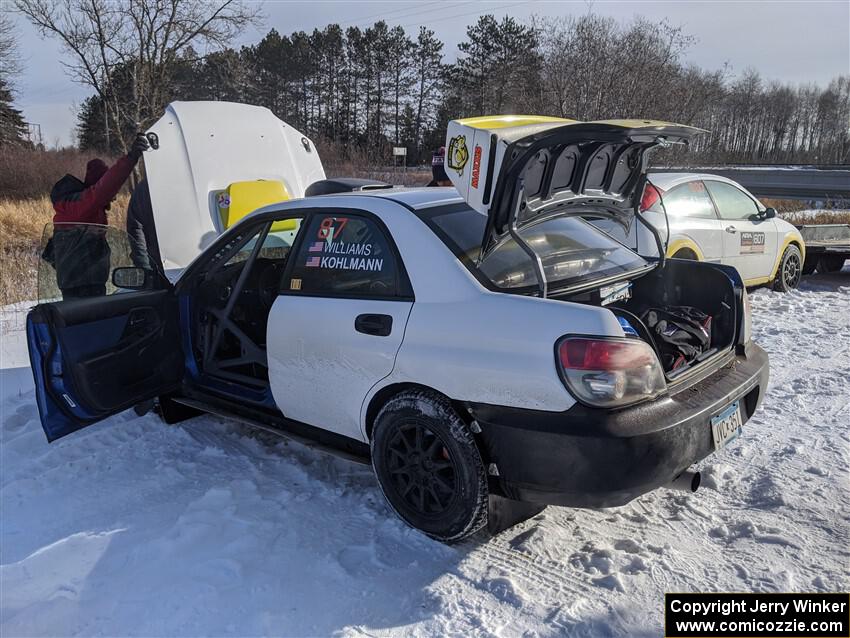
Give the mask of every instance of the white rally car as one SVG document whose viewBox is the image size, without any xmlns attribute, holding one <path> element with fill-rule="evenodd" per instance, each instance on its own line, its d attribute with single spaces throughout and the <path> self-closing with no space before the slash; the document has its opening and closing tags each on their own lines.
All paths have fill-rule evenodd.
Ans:
<svg viewBox="0 0 850 638">
<path fill-rule="evenodd" d="M 695 489 L 691 466 L 735 438 L 758 407 L 768 383 L 768 355 L 751 341 L 746 291 L 734 268 L 657 256 L 660 239 L 637 212 L 649 149 L 690 138 L 693 128 L 659 122 L 627 121 L 586 123 L 535 117 L 476 118 L 449 123 L 447 169 L 457 188 L 365 190 L 363 183 L 325 181 L 312 142 L 261 109 L 239 105 L 176 103 L 153 128 L 161 148 L 145 155 L 164 262 L 173 279 L 112 262 L 117 295 L 43 303 L 29 312 L 27 330 L 41 421 L 51 441 L 157 396 L 164 418 L 171 423 L 203 411 L 228 416 L 370 463 L 389 504 L 407 523 L 444 542 L 463 538 L 505 514 L 505 502 L 592 507 L 617 506 L 682 477 Z M 712 319 L 704 351 L 673 369 L 660 361 L 660 344 L 640 318 L 647 307 L 696 307 Z M 636 242 L 629 248 L 582 219 L 586 216 L 616 220 Z M 282 200 L 233 222 L 246 208 L 270 197 Z M 354 189 L 360 191 L 302 197 L 306 194 Z"/>
<path fill-rule="evenodd" d="M 706 261 L 735 266 L 748 286 L 771 283 L 775 289 L 788 292 L 799 284 L 805 257 L 805 244 L 799 231 L 791 224 L 777 217 L 774 209 L 766 207 L 738 183 L 720 176 L 708 174 L 671 173 L 654 172 L 649 175 L 650 183 L 645 189 L 641 207 L 645 218 L 657 228 L 665 240 L 668 257 Z"/>
</svg>

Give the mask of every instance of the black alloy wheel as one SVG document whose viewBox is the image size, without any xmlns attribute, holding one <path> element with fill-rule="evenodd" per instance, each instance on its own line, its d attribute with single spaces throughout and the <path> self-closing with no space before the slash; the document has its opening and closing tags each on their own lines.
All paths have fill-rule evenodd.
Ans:
<svg viewBox="0 0 850 638">
<path fill-rule="evenodd" d="M 456 468 L 447 448 L 441 439 L 422 422 L 410 421 L 398 425 L 391 437 L 387 447 L 389 453 L 388 464 L 393 489 L 404 502 L 423 516 L 435 515 L 446 511 L 457 495 L 455 486 Z"/>
<path fill-rule="evenodd" d="M 470 536 L 487 524 L 489 497 L 487 473 L 473 434 L 446 398 L 430 390 L 411 389 L 400 393 L 388 400 L 376 417 L 370 440 L 372 464 L 381 489 L 392 509 L 409 525 L 438 540 L 454 542 Z"/>
</svg>

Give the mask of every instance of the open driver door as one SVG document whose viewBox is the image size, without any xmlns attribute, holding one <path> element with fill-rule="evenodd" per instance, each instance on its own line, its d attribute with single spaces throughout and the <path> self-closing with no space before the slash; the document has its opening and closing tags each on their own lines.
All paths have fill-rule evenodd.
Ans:
<svg viewBox="0 0 850 638">
<path fill-rule="evenodd" d="M 178 320 L 177 301 L 168 282 L 156 273 L 130 266 L 127 235 L 115 228 L 86 224 L 48 226 L 45 238 L 54 240 L 45 252 L 39 270 L 39 298 L 44 301 L 28 312 L 26 328 L 29 352 L 41 422 L 49 442 L 180 386 L 184 367 Z M 74 260 L 70 264 L 64 261 L 68 255 Z M 81 291 L 91 296 L 78 296 Z"/>
</svg>

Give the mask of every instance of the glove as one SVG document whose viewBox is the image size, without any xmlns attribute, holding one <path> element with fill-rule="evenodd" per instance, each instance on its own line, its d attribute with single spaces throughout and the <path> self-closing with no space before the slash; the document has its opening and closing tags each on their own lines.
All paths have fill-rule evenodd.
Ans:
<svg viewBox="0 0 850 638">
<path fill-rule="evenodd" d="M 143 152 L 149 149 L 150 145 L 144 133 L 138 133 L 133 142 L 128 155 L 132 160 L 137 161 L 141 156 Z"/>
</svg>

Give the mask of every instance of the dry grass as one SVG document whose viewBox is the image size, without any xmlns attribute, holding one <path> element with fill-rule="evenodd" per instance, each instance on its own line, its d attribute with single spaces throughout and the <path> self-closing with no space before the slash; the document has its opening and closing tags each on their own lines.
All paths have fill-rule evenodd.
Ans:
<svg viewBox="0 0 850 638">
<path fill-rule="evenodd" d="M 830 224 L 850 224 L 850 210 L 824 210 L 816 212 L 804 211 L 786 213 L 782 214 L 782 219 L 792 224 L 796 225 L 811 224 L 809 225 Z"/>
<path fill-rule="evenodd" d="M 53 212 L 49 197 L 44 196 L 36 198 L 19 200 L 0 199 L 0 306 L 20 301 L 37 299 L 39 258 L 45 226 L 52 222 Z M 129 197 L 122 193 L 113 204 L 109 216 L 109 224 L 124 229 L 124 217 Z"/>
<path fill-rule="evenodd" d="M 762 198 L 758 198 L 765 206 L 774 208 L 777 212 L 781 214 L 797 212 L 808 208 L 807 202 L 800 200 Z"/>
<path fill-rule="evenodd" d="M 786 215 L 812 209 L 812 203 L 804 200 L 758 198 L 766 206 L 774 208 L 780 215 Z M 831 212 L 843 213 L 850 209 L 850 201 L 839 199 L 832 199 L 821 203 L 821 210 L 826 213 Z"/>
</svg>

